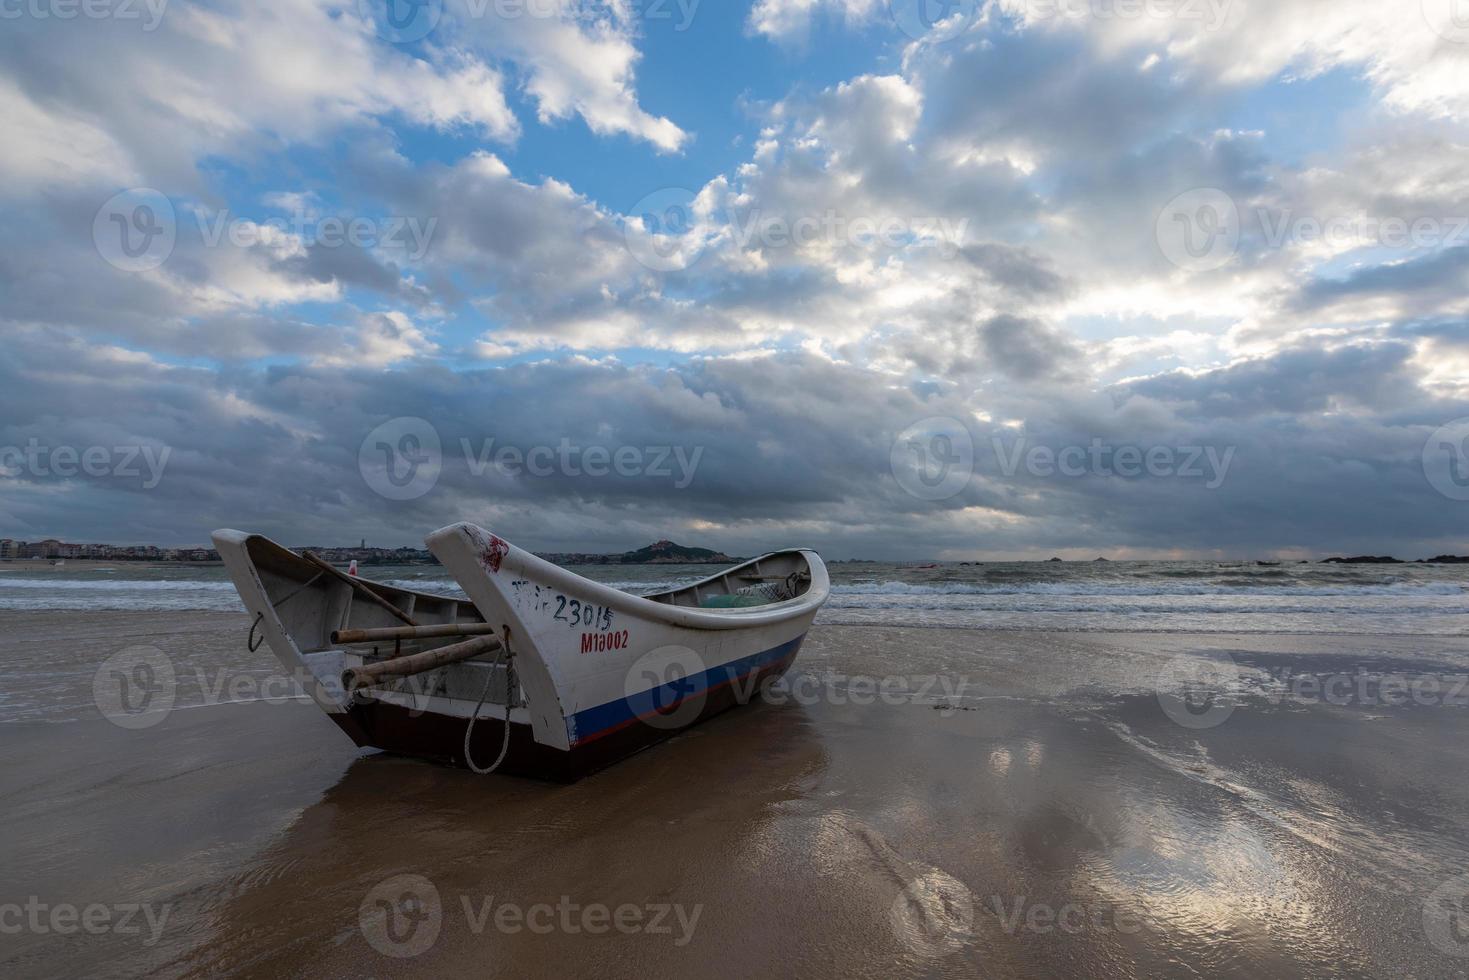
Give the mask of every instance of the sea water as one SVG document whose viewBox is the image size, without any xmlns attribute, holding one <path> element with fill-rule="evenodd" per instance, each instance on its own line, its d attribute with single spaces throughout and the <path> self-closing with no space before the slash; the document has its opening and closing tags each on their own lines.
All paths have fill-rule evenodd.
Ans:
<svg viewBox="0 0 1469 980">
<path fill-rule="evenodd" d="M 1469 632 L 1469 565 L 1370 565 L 1120 561 L 1075 563 L 946 563 L 931 567 L 892 563 L 846 562 L 829 565 L 834 589 L 818 623 L 991 630 L 1403 634 L 1457 635 Z M 0 565 L 0 610 L 240 610 L 242 606 L 222 568 L 205 566 L 119 565 L 109 567 L 36 571 Z M 717 570 L 711 566 L 671 565 L 576 566 L 575 572 L 629 592 L 646 593 L 688 584 Z M 441 566 L 364 566 L 363 577 L 423 591 L 458 596 L 464 595 Z"/>
</svg>

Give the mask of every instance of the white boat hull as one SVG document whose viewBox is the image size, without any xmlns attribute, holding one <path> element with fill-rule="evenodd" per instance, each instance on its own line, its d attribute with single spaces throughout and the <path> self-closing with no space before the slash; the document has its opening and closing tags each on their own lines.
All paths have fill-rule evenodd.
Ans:
<svg viewBox="0 0 1469 980">
<path fill-rule="evenodd" d="M 473 525 L 461 524 L 430 534 L 427 545 L 461 585 L 487 622 L 510 629 L 518 674 L 525 690 L 536 741 L 569 752 L 637 724 L 658 731 L 674 730 L 700 717 L 706 702 L 723 700 L 719 693 L 730 686 L 747 701 L 753 685 L 788 666 L 830 589 L 824 566 L 813 552 L 801 552 L 812 580 L 801 597 L 748 609 L 714 611 L 662 603 L 595 583 L 542 560 Z"/>
<path fill-rule="evenodd" d="M 306 676 L 305 685 L 323 708 L 358 744 L 465 765 L 465 730 L 471 715 L 479 718 L 469 743 L 469 756 L 481 767 L 493 761 L 509 737 L 501 771 L 557 779 L 574 779 L 738 704 L 746 703 L 789 667 L 830 588 L 825 566 L 813 551 L 790 551 L 762 557 L 683 589 L 644 598 L 601 585 L 537 558 L 479 527 L 460 523 L 429 535 L 428 545 L 470 598 L 468 602 L 367 583 L 372 590 L 438 624 L 468 624 L 509 640 L 505 649 L 370 690 L 349 692 L 341 681 L 343 671 L 392 659 L 397 651 L 346 647 L 330 641 L 333 630 L 394 625 L 381 609 L 304 559 L 260 537 L 222 530 L 214 540 L 262 636 L 285 666 Z"/>
</svg>

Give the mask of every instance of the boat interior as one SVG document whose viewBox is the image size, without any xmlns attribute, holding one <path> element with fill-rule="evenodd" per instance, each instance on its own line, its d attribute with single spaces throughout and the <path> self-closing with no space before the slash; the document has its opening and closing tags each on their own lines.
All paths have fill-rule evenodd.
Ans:
<svg viewBox="0 0 1469 980">
<path fill-rule="evenodd" d="M 261 537 L 252 537 L 245 546 L 267 597 L 308 669 L 330 690 L 369 696 L 396 694 L 411 697 L 433 696 L 472 703 L 482 698 L 490 706 L 522 702 L 519 693 L 511 702 L 513 679 L 497 657 L 498 645 L 488 646 L 470 659 L 445 664 L 415 676 L 385 678 L 364 689 L 347 681 L 349 672 L 452 648 L 471 639 L 493 642 L 494 632 L 470 600 L 420 592 L 353 577 L 308 553 L 298 554 Z M 416 634 L 407 638 L 388 635 L 398 631 Z M 422 635 L 439 630 L 445 635 Z"/>
<path fill-rule="evenodd" d="M 447 626 L 484 625 L 484 619 L 470 600 L 420 592 L 355 578 L 342 571 L 274 544 L 266 538 L 254 537 L 248 543 L 248 551 L 269 601 L 302 654 L 341 648 L 332 636 L 340 632 L 390 629 L 406 625 L 404 616 L 419 626 Z M 454 636 L 416 640 L 382 652 L 387 655 L 403 655 L 455 642 Z M 395 615 L 388 607 L 396 608 L 403 616 Z"/>
<path fill-rule="evenodd" d="M 690 585 L 644 596 L 650 600 L 676 606 L 715 610 L 765 606 L 798 598 L 810 588 L 812 579 L 809 563 L 802 551 L 786 551 L 763 556 Z"/>
</svg>

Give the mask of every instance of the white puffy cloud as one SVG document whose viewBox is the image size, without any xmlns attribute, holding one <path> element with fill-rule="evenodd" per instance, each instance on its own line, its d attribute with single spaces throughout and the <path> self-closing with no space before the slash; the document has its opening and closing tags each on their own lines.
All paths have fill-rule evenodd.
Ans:
<svg viewBox="0 0 1469 980">
<path fill-rule="evenodd" d="M 1259 84 L 1286 73 L 1301 78 L 1341 68 L 1359 72 L 1382 90 L 1384 102 L 1394 108 L 1433 115 L 1461 115 L 1469 105 L 1469 33 L 1453 22 L 1454 0 L 1414 0 L 1404 3 L 1383 3 L 1372 0 L 1164 0 L 1130 7 L 1136 14 L 1123 17 L 1120 5 L 1068 0 L 996 0 L 997 6 L 1032 31 L 1081 30 L 1102 53 L 1139 49 L 1160 59 L 1159 70 L 1197 74 L 1219 84 L 1235 86 Z"/>
<path fill-rule="evenodd" d="M 462 36 L 498 56 L 512 60 L 525 75 L 524 90 L 536 103 L 540 120 L 545 124 L 578 114 L 595 134 L 625 134 L 648 141 L 661 152 L 678 151 L 689 136 L 670 119 L 650 113 L 641 107 L 635 88 L 635 68 L 640 58 L 631 11 L 623 4 L 610 5 L 603 16 L 575 16 L 581 5 L 524 4 L 502 6 L 524 13 L 508 17 L 496 14 L 496 4 L 474 4 L 466 0 L 452 3 L 449 9 L 462 17 Z M 535 15 L 532 11 L 558 11 L 558 16 Z M 483 16 L 473 16 L 481 7 L 487 11 Z"/>
<path fill-rule="evenodd" d="M 641 109 L 634 87 L 637 51 L 633 26 L 624 19 L 585 22 L 569 15 L 555 18 L 446 17 L 419 49 L 381 39 L 351 0 L 284 0 L 268 4 L 223 0 L 214 5 L 171 5 L 152 31 L 124 19 L 8 18 L 0 42 L 0 98 L 19 145 L 0 149 L 0 172 L 9 176 L 5 194 L 66 180 L 153 183 L 171 190 L 199 190 L 198 163 L 214 155 L 248 158 L 291 144 L 319 144 L 347 128 L 401 121 L 501 142 L 515 139 L 522 126 L 506 100 L 507 70 L 520 73 L 544 123 L 578 114 L 598 134 L 626 134 L 648 141 L 660 151 L 676 151 L 688 137 L 675 123 Z"/>
<path fill-rule="evenodd" d="M 755 0 L 748 18 L 748 27 L 752 32 L 777 40 L 803 39 L 809 32 L 813 18 L 821 12 L 833 12 L 851 24 L 866 22 L 885 0 Z"/>
</svg>

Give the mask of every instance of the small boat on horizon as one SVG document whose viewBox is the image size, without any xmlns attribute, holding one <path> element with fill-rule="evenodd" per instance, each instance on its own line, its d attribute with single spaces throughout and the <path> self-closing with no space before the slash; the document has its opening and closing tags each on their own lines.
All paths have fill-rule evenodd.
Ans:
<svg viewBox="0 0 1469 980">
<path fill-rule="evenodd" d="M 252 619 L 250 647 L 268 643 L 277 658 L 356 744 L 471 768 L 561 780 L 574 780 L 752 698 L 789 668 L 830 588 L 826 567 L 815 551 L 795 549 L 764 555 L 680 588 L 638 597 L 553 565 L 473 524 L 457 524 L 428 535 L 427 544 L 469 599 L 415 591 L 350 575 L 310 553 L 297 554 L 262 536 L 231 530 L 216 531 L 212 539 Z"/>
</svg>

